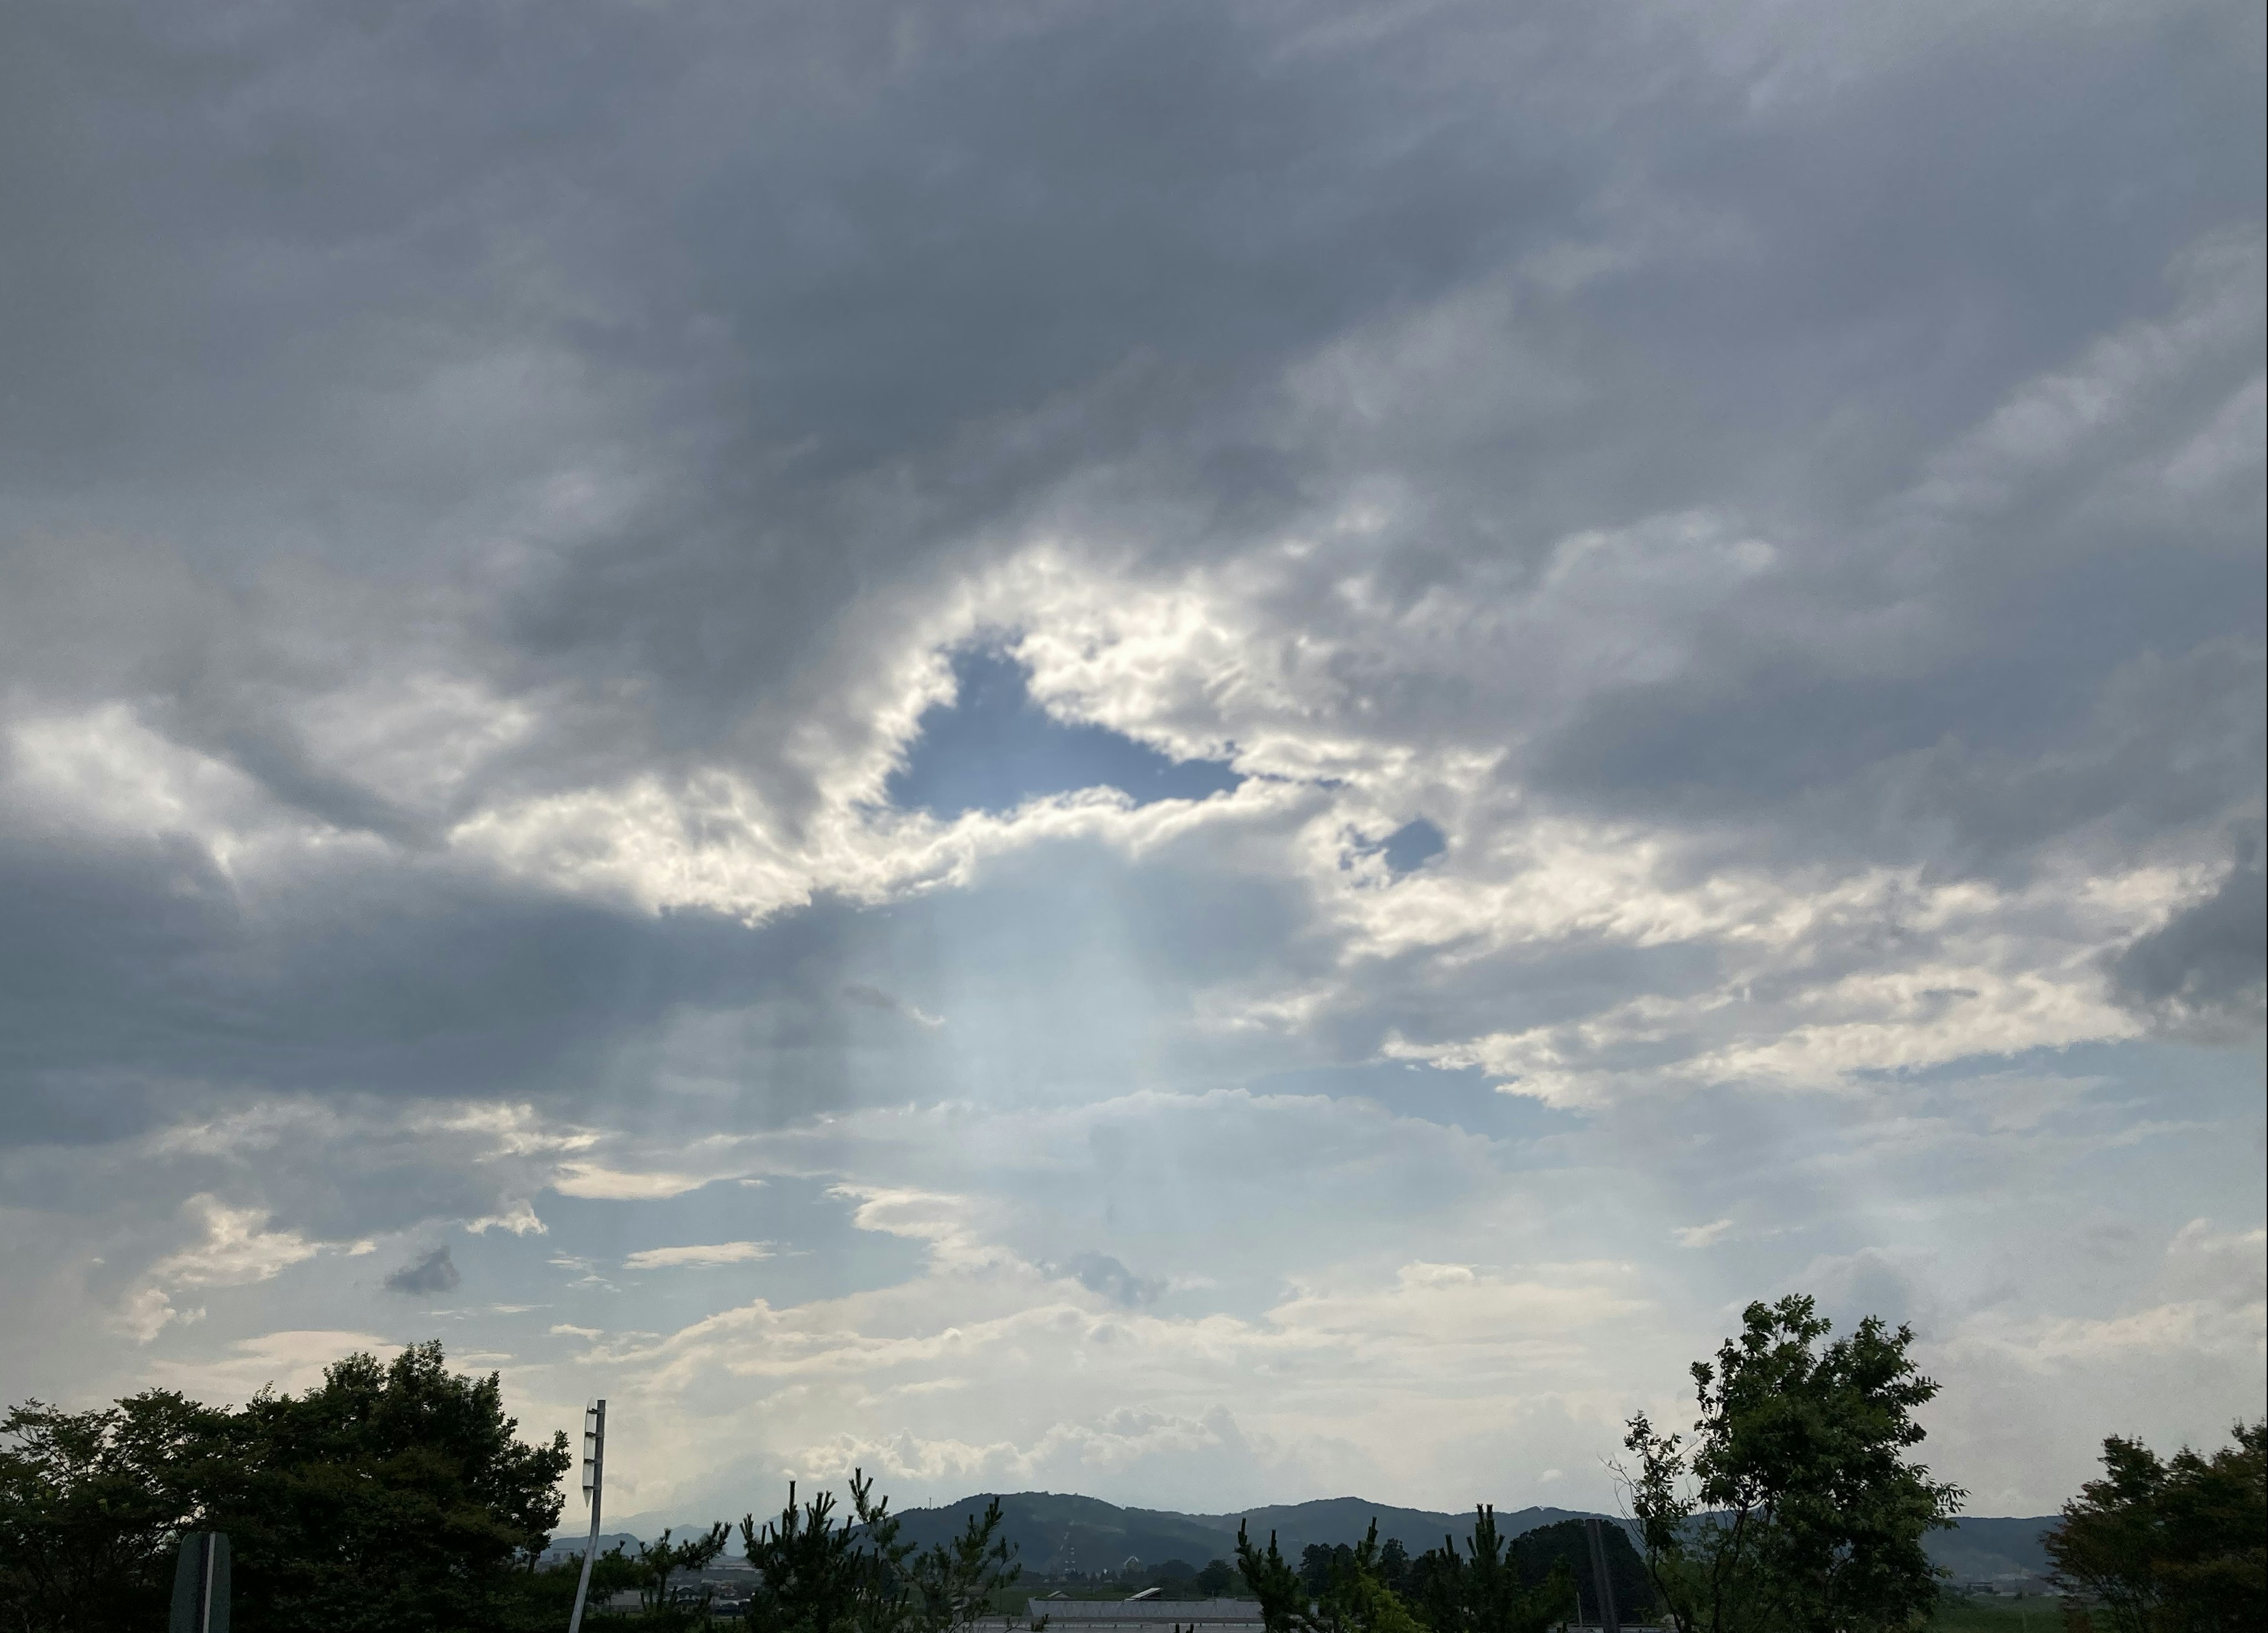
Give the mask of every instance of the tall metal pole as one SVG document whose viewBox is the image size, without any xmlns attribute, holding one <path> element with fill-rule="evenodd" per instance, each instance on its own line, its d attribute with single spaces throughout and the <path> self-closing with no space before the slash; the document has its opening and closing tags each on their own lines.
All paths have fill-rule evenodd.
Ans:
<svg viewBox="0 0 2268 1633">
<path fill-rule="evenodd" d="M 1602 1521 L 1595 1517 L 1585 1519 L 1585 1526 L 1593 1568 L 1595 1600 L 1604 1633 L 1621 1633 L 1609 1570 L 1609 1552 L 1604 1542 Z"/>
<path fill-rule="evenodd" d="M 579 1633 L 600 1533 L 602 1491 L 606 1405 L 604 1399 L 595 1399 L 586 1406 L 582 1468 L 584 1491 L 591 1510 L 591 1527 L 583 1560 L 568 1633 Z"/>
</svg>

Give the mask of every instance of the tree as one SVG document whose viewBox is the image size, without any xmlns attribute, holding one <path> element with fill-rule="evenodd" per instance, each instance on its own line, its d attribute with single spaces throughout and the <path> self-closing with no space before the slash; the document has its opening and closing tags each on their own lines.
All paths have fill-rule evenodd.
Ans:
<svg viewBox="0 0 2268 1633">
<path fill-rule="evenodd" d="M 759 1528 L 750 1515 L 740 1525 L 746 1552 L 759 1578 L 748 1614 L 751 1622 L 782 1633 L 967 1633 L 1022 1574 L 1002 1533 L 1005 1519 L 997 1497 L 955 1538 L 920 1552 L 900 1539 L 902 1521 L 888 1510 L 888 1498 L 874 1498 L 872 1480 L 855 1469 L 850 1483 L 851 1514 L 836 1519 L 833 1495 L 822 1492 L 797 1510 L 794 1483 L 780 1519 Z"/>
<path fill-rule="evenodd" d="M 1305 1585 L 1281 1553 L 1273 1530 L 1264 1553 L 1250 1542 L 1244 1522 L 1241 1521 L 1236 1543 L 1238 1564 L 1246 1584 L 1258 1601 L 1265 1633 L 1307 1633 L 1309 1599 Z"/>
<path fill-rule="evenodd" d="M 1398 1538 L 1389 1538 L 1381 1549 L 1378 1563 L 1378 1573 L 1381 1581 L 1399 1596 L 1404 1594 L 1409 1580 L 1410 1561 L 1405 1547 Z"/>
<path fill-rule="evenodd" d="M 2112 1436 L 2103 1445 L 2104 1479 L 2089 1482 L 2063 1510 L 2063 1523 L 2044 1539 L 2063 1587 L 2094 1600 L 2116 1633 L 2225 1633 L 2268 1626 L 2268 1422 L 2234 1427 L 2234 1444 L 2205 1457 L 2185 1446 L 2163 1461 L 2141 1443 Z"/>
<path fill-rule="evenodd" d="M 210 1463 L 221 1415 L 169 1392 L 151 1392 L 98 1410 L 70 1414 L 33 1401 L 11 1409 L 0 1428 L 9 1445 L 0 1448 L 0 1611 L 11 1629 L 102 1629 L 138 1625 L 162 1615 L 172 1578 L 173 1541 L 198 1510 L 196 1472 Z"/>
<path fill-rule="evenodd" d="M 1363 1541 L 1351 1548 L 1341 1545 L 1328 1553 L 1323 1584 L 1310 1620 L 1319 1633 L 1422 1633 L 1416 1618 L 1382 1579 L 1380 1570 L 1381 1552 L 1374 1518 Z"/>
<path fill-rule="evenodd" d="M 963 1532 L 948 1543 L 936 1544 L 915 1559 L 908 1573 L 924 1633 L 967 1633 L 979 1619 L 990 1613 L 997 1595 L 1020 1578 L 1020 1567 L 1012 1563 L 1012 1548 L 999 1534 L 1005 1519 L 998 1497 L 993 1497 L 981 1515 L 970 1514 Z"/>
<path fill-rule="evenodd" d="M 666 1529 L 653 1544 L 640 1543 L 638 1561 L 648 1600 L 654 1607 L 666 1611 L 672 1606 L 668 1585 L 670 1577 L 681 1570 L 701 1571 L 720 1556 L 731 1536 L 731 1527 L 724 1522 L 717 1522 L 704 1534 L 673 1543 L 674 1528 Z"/>
<path fill-rule="evenodd" d="M 1198 1589 L 1209 1596 L 1217 1597 L 1226 1595 L 1233 1589 L 1238 1578 L 1238 1572 L 1225 1559 L 1214 1558 L 1197 1572 L 1196 1579 Z"/>
<path fill-rule="evenodd" d="M 1916 1626 L 1935 1606 L 1939 1579 L 1921 1544 L 1929 1529 L 1950 1526 L 1963 1493 L 1908 1459 L 1925 1437 L 1911 1414 L 1939 1391 L 1909 1357 L 1913 1334 L 1868 1316 L 1848 1335 L 1823 1344 L 1832 1329 L 1808 1296 L 1748 1306 L 1741 1335 L 1692 1368 L 1699 1411 L 1690 1453 L 1680 1435 L 1658 1435 L 1643 1412 L 1630 1418 L 1625 1445 L 1638 1466 L 1624 1472 L 1653 1585 L 1680 1633 L 1870 1633 Z"/>
<path fill-rule="evenodd" d="M 1530 1571 L 1498 1531 L 1491 1505 L 1480 1505 L 1462 1556 L 1452 1538 L 1445 1537 L 1441 1548 L 1428 1550 L 1410 1565 L 1410 1578 L 1417 1615 L 1433 1633 L 1543 1633 L 1574 1611 L 1575 1578 L 1565 1557 L 1555 1557 L 1542 1571 Z"/>
<path fill-rule="evenodd" d="M 243 1633 L 321 1627 L 337 1633 L 435 1633 L 493 1625 L 502 1615 L 514 1562 L 544 1548 L 563 1507 L 557 1483 L 572 1461 L 563 1431 L 546 1447 L 519 1443 L 517 1421 L 503 1414 L 498 1376 L 478 1379 L 449 1372 L 439 1342 L 410 1345 L 387 1365 L 366 1354 L 351 1354 L 327 1368 L 322 1385 L 297 1398 L 264 1391 L 227 1421 L 227 1445 L 235 1463 L 207 1483 L 205 1523 L 232 1534 L 235 1563 L 235 1626 Z"/>
<path fill-rule="evenodd" d="M 206 1407 L 165 1392 L 146 1392 L 95 1413 L 65 1414 L 28 1402 L 0 1425 L 12 1443 L 0 1455 L 0 1588 L 14 1627 L 53 1630 L 140 1629 L 163 1621 L 175 1541 L 185 1530 L 219 1529 L 232 1538 L 234 1625 L 243 1633 L 319 1626 L 333 1633 L 478 1631 L 506 1625 L 526 1573 L 515 1568 L 543 1548 L 563 1507 L 556 1483 L 571 1461 L 563 1434 L 546 1445 L 525 1445 L 501 1407 L 499 1381 L 450 1374 L 438 1343 L 412 1346 L 387 1365 L 359 1353 L 332 1365 L 320 1387 L 297 1397 L 265 1390 L 239 1411 Z"/>
<path fill-rule="evenodd" d="M 1584 1602 L 1594 1615 L 1601 1604 L 1590 1558 L 1587 1522 L 1579 1518 L 1527 1531 L 1512 1539 L 1508 1549 L 1519 1563 L 1525 1580 L 1544 1579 L 1554 1564 L 1566 1564 Z M 1602 1540 L 1616 1604 L 1624 1620 L 1643 1620 L 1650 1613 L 1653 1598 L 1644 1562 L 1622 1526 L 1609 1523 L 1602 1526 Z"/>
<path fill-rule="evenodd" d="M 870 1559 L 850 1524 L 835 1520 L 833 1494 L 822 1491 L 798 1510 L 795 1483 L 791 1481 L 787 1503 L 778 1519 L 758 1528 L 752 1514 L 744 1517 L 740 1528 L 746 1556 L 758 1578 L 748 1610 L 748 1621 L 774 1633 L 849 1633 L 862 1591 L 871 1585 Z"/>
<path fill-rule="evenodd" d="M 1300 1579 L 1312 1598 L 1325 1592 L 1335 1569 L 1351 1556 L 1352 1550 L 1344 1544 L 1312 1543 L 1303 1549 L 1299 1568 Z"/>
</svg>

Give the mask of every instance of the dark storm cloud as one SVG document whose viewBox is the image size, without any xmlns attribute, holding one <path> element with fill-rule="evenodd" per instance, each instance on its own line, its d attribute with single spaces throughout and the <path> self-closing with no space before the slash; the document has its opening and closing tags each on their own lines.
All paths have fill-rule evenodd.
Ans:
<svg viewBox="0 0 2268 1633">
<path fill-rule="evenodd" d="M 388 1274 L 383 1280 L 387 1291 L 411 1296 L 431 1295 L 453 1291 L 461 1284 L 462 1274 L 453 1262 L 449 1247 L 443 1245 Z"/>
<path fill-rule="evenodd" d="M 2073 832 L 2132 847 L 2211 821 L 2258 772 L 2257 481 L 2147 504 L 2107 479 L 2200 434 L 2258 359 L 2241 311 L 2191 366 L 2103 387 L 2132 408 L 2045 474 L 1933 467 L 2012 394 L 2124 324 L 2186 320 L 2249 276 L 2191 252 L 2215 232 L 2257 235 L 2260 153 L 2213 134 L 2257 108 L 2236 8 L 1980 36 L 1959 51 L 1782 30 L 1734 6 L 1671 23 L 1591 8 L 1124 7 L 370 6 L 344 19 L 261 8 L 35 4 L 10 11 L 0 91 L 9 300 L 0 323 L 0 676 L 11 715 L 105 707 L 240 773 L 257 800 L 368 844 L 246 883 L 189 839 L 33 835 L 0 855 L 18 1133 L 106 1138 L 204 1093 L 523 1094 L 626 1107 L 652 1086 L 674 1017 L 752 1006 L 750 1115 L 788 1115 L 849 1092 L 837 1053 L 862 923 L 834 902 L 758 931 L 696 911 L 653 918 L 504 882 L 446 857 L 450 825 L 504 800 L 731 766 L 791 831 L 816 808 L 818 770 L 874 740 L 875 671 L 949 585 L 1042 526 L 1158 573 L 1314 533 L 1314 567 L 1263 609 L 1261 638 L 1326 644 L 1359 622 L 1342 591 L 1365 577 L 1371 628 L 1439 599 L 1484 609 L 1534 591 L 1563 534 L 1693 508 L 1771 537 L 1780 560 L 1751 592 L 1705 605 L 1669 579 L 1598 615 L 1561 682 L 1514 671 L 1514 639 L 1446 653 L 1349 647 L 1331 662 L 1345 716 L 1383 741 L 1486 752 L 1550 809 L 1689 824 L 1749 858 L 1844 857 L 2006 875 Z M 1578 942 L 1440 969 L 1416 954 L 1375 972 L 1370 1006 L 1317 1023 L 1359 1055 L 1388 1030 L 1454 1038 L 1473 1016 L 1569 1019 L 1649 982 L 1698 988 L 1713 953 Z M 1189 983 L 1329 964 L 1299 891 L 1226 858 L 1112 888 L 1136 965 Z M 340 749 L 379 704 L 439 676 L 525 730 L 436 791 L 414 775 L 428 738 L 412 723 L 391 758 Z M 924 759 L 951 710 L 912 747 L 898 791 L 980 807 L 1079 781 Z M 1011 881 L 968 945 L 997 957 L 1063 907 L 1049 878 Z M 1335 519 L 1373 480 L 1403 496 L 1394 530 L 1347 542 Z M 1401 814 L 1395 866 L 1460 838 L 1432 807 Z M 1660 635 L 1661 675 L 1587 670 L 1593 652 Z M 1435 364 L 1397 388 L 1398 346 Z"/>
<path fill-rule="evenodd" d="M 201 849 L 187 843 L 0 843 L 0 890 L 11 905 L 0 926 L 0 1074 L 11 1104 L 4 1141 L 108 1138 L 248 1092 L 328 1092 L 388 1097 L 539 1096 L 563 1112 L 663 1069 L 653 1053 L 673 1019 L 716 1009 L 741 1013 L 748 1036 L 799 1067 L 748 1083 L 749 1113 L 762 1122 L 825 1104 L 841 1087 L 832 1060 L 844 1035 L 836 995 L 849 948 L 846 915 L 828 906 L 757 929 L 693 910 L 655 916 L 513 887 L 477 871 L 379 856 L 247 889 L 221 875 Z"/>
<path fill-rule="evenodd" d="M 375 578 L 423 569 L 461 592 L 456 607 L 359 613 L 442 635 L 448 662 L 549 706 L 533 739 L 482 776 L 534 788 L 706 756 L 741 763 L 792 815 L 807 795 L 773 746 L 796 723 L 859 730 L 828 652 L 843 608 L 909 594 L 1083 471 L 1116 471 L 1078 501 L 1094 527 L 1164 555 L 1227 548 L 1331 504 L 1348 470 L 1400 470 L 1427 513 L 1381 567 L 1400 595 L 1470 586 L 1579 524 L 1707 501 L 1833 533 L 2019 377 L 2147 301 L 2169 254 L 2257 195 L 2257 156 L 2195 138 L 2176 116 L 2215 46 L 2206 23 L 2123 24 L 2039 51 L 2018 37 L 1885 64 L 1833 96 L 1801 92 L 1802 51 L 1778 66 L 1736 13 L 1718 39 L 1625 34 L 1611 14 L 1565 7 L 1517 27 L 1482 8 L 1387 21 L 1322 7 L 1246 14 L 1201 5 L 916 13 L 880 6 L 639 9 L 588 4 L 545 13 L 399 5 L 342 29 L 291 14 L 26 8 L 14 23 L 17 318 L 7 326 L 17 514 L 26 523 L 164 533 L 223 576 L 309 541 Z M 1540 769 L 1579 799 L 1769 803 L 1855 761 L 1934 743 L 1950 712 L 2036 739 L 2136 641 L 2188 642 L 2242 621 L 2234 572 L 2202 571 L 2197 592 L 2138 596 L 2116 571 L 2010 644 L 1881 690 L 1742 624 L 1667 695 L 1609 695 Z M 1581 382 L 1550 414 L 1367 428 L 1360 446 L 1285 434 L 1270 396 L 1286 359 L 1533 254 L 1619 236 L 1640 240 L 1637 268 L 1526 300 L 1530 364 Z M 306 682 L 307 655 L 268 653 L 239 673 L 143 673 L 153 714 L 302 810 L 409 843 L 436 819 L 314 756 L 272 695 Z M 622 490 L 506 568 L 467 556 L 463 537 L 524 530 L 512 502 L 570 469 Z M 1804 618 L 1879 592 L 1826 551 Z M 2003 201 L 2033 168 L 2071 178 L 2020 220 Z M 1769 79 L 1787 106 L 1743 117 L 1731 105 Z M 2009 568 L 1983 611 L 2034 597 Z"/>
<path fill-rule="evenodd" d="M 2230 869 L 2213 894 L 2123 951 L 2110 966 L 2114 986 L 2122 1001 L 2167 1023 L 2175 1031 L 2205 1036 L 2257 1033 L 2263 1021 L 2264 990 L 2268 990 L 2268 907 L 2264 907 L 2264 876 L 2256 852 Z"/>
</svg>

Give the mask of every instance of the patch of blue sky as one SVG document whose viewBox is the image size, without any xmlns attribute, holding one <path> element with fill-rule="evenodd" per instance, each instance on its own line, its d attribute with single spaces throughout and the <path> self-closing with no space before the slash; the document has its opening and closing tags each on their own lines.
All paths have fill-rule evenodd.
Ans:
<svg viewBox="0 0 2268 1633">
<path fill-rule="evenodd" d="M 954 656 L 954 700 L 925 710 L 904 764 L 891 776 L 886 791 L 890 803 L 902 809 L 924 809 L 946 819 L 968 811 L 1005 812 L 1031 798 L 1098 787 L 1120 789 L 1138 805 L 1172 798 L 1198 798 L 1237 787 L 1243 779 L 1224 761 L 1180 761 L 1107 727 L 1057 721 L 1030 699 L 1026 669 L 998 650 L 970 648 Z"/>
<path fill-rule="evenodd" d="M 1381 851 L 1389 869 L 1398 874 L 1412 872 L 1447 850 L 1447 839 L 1439 828 L 1429 820 L 1420 817 L 1395 830 L 1382 842 Z"/>
</svg>

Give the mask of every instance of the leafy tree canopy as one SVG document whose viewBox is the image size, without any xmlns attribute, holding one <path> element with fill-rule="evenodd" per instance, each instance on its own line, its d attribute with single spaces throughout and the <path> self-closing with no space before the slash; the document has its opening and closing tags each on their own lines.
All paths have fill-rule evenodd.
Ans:
<svg viewBox="0 0 2268 1633">
<path fill-rule="evenodd" d="M 2094 1610 L 2081 1613 L 2091 1625 L 2098 1617 L 2117 1633 L 2233 1633 L 2268 1627 L 2268 1422 L 2235 1425 L 2233 1444 L 2207 1456 L 2184 1447 L 2165 1460 L 2138 1442 L 2114 1437 L 2103 1442 L 2104 1478 L 2089 1483 L 2063 1509 L 2063 1523 L 2044 1540 L 2066 1590 L 2095 1601 Z"/>
<path fill-rule="evenodd" d="M 95 1412 L 65 1413 L 33 1401 L 10 1411 L 0 1433 L 0 1601 L 11 1625 L 47 1633 L 143 1629 L 165 1623 L 173 1548 L 180 1533 L 210 1528 L 232 1536 L 234 1626 L 243 1633 L 320 1627 L 335 1633 L 423 1633 L 508 1627 L 522 1590 L 517 1579 L 546 1542 L 563 1507 L 556 1484 L 571 1461 L 563 1433 L 545 1446 L 523 1444 L 501 1406 L 498 1380 L 452 1374 L 437 1342 L 411 1346 L 387 1365 L 361 1353 L 333 1364 L 320 1386 L 298 1397 L 265 1390 L 239 1410 L 202 1406 L 166 1391 L 145 1392 Z"/>
<path fill-rule="evenodd" d="M 1935 1607 L 1939 1579 L 1921 1545 L 1929 1529 L 1950 1526 L 1963 1493 L 1911 1460 L 1925 1434 L 1911 1415 L 1938 1393 L 1909 1357 L 1913 1334 L 1869 1317 L 1840 1339 L 1807 1296 L 1749 1306 L 1741 1335 L 1691 1369 L 1699 1410 L 1690 1449 L 1682 1435 L 1658 1435 L 1644 1413 L 1631 1417 L 1625 1444 L 1637 1466 L 1625 1473 L 1655 1589 L 1680 1633 L 1884 1633 L 1920 1625 Z"/>
</svg>

